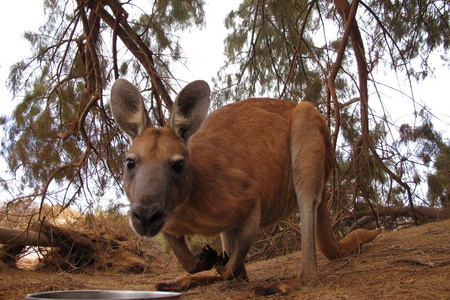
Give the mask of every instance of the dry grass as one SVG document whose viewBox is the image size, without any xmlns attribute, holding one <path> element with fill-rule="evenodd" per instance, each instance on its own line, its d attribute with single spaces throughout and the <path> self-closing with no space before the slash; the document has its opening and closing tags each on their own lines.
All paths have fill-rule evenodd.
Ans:
<svg viewBox="0 0 450 300">
<path fill-rule="evenodd" d="M 315 286 L 299 291 L 284 299 L 446 299 L 450 299 L 450 220 L 446 220 L 392 232 L 384 233 L 373 242 L 363 247 L 360 253 L 338 260 L 328 261 L 319 254 L 319 264 L 320 282 Z M 12 269 L 0 264 L 0 269 L 3 274 L 0 278 L 0 298 L 11 299 L 23 297 L 28 293 L 53 290 L 78 289 L 113 289 L 152 290 L 155 283 L 172 280 L 186 274 L 170 261 L 163 263 L 156 261 L 140 274 L 127 274 L 108 271 L 99 271 L 75 273 L 40 271 L 27 271 Z M 247 264 L 250 282 L 239 283 L 235 282 L 224 282 L 194 289 L 183 294 L 183 299 L 254 299 L 253 288 L 279 278 L 289 278 L 297 274 L 301 254 L 297 252 L 292 254 L 268 260 Z M 264 299 L 280 299 L 279 295 Z M 206 273 L 213 274 L 213 270 Z M 126 262 L 125 256 L 122 261 Z"/>
</svg>

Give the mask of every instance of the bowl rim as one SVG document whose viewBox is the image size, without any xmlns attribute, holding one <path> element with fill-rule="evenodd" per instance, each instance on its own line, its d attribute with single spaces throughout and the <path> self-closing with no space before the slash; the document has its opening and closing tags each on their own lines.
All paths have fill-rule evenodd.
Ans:
<svg viewBox="0 0 450 300">
<path fill-rule="evenodd" d="M 69 293 L 103 293 L 112 294 L 127 293 L 136 294 L 136 296 L 141 295 L 145 295 L 147 292 L 154 296 L 167 296 L 168 300 L 169 298 L 182 296 L 180 292 L 161 291 L 143 290 L 128 290 L 98 289 L 89 289 L 87 290 L 71 290 L 51 291 L 47 291 L 27 294 L 25 299 L 36 299 L 47 300 L 59 299 L 57 298 L 46 298 L 47 295 Z M 92 298 L 101 300 L 103 298 Z M 88 298 L 84 300 L 89 300 Z M 114 298 L 112 299 L 109 300 L 114 300 Z M 141 298 L 144 299 L 146 298 Z"/>
</svg>

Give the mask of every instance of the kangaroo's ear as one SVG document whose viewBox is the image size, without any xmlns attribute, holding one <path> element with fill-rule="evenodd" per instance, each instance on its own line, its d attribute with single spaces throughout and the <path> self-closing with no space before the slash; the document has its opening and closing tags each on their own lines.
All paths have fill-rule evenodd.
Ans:
<svg viewBox="0 0 450 300">
<path fill-rule="evenodd" d="M 137 87 L 125 79 L 117 79 L 114 83 L 111 89 L 111 98 L 110 105 L 113 116 L 117 124 L 129 137 L 132 141 L 141 134 L 144 129 L 150 126 L 153 126 L 149 118 L 147 110 L 145 109 L 143 100 Z"/>
<path fill-rule="evenodd" d="M 180 91 L 175 101 L 172 113 L 169 120 L 169 126 L 174 130 L 175 134 L 187 142 L 192 135 L 199 129 L 208 112 L 210 101 L 210 96 L 211 92 L 208 84 L 205 81 L 199 80 L 190 83 Z"/>
</svg>

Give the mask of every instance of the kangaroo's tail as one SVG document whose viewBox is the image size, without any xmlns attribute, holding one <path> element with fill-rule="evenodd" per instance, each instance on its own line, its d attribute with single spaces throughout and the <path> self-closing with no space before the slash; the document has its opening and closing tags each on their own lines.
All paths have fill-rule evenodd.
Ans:
<svg viewBox="0 0 450 300">
<path fill-rule="evenodd" d="M 353 231 L 340 241 L 338 241 L 332 231 L 329 221 L 329 214 L 327 205 L 326 192 L 323 192 L 322 199 L 318 207 L 317 220 L 317 245 L 322 254 L 329 259 L 335 259 L 352 253 L 365 243 L 370 242 L 382 231 L 379 230 L 372 230 L 358 229 Z"/>
</svg>

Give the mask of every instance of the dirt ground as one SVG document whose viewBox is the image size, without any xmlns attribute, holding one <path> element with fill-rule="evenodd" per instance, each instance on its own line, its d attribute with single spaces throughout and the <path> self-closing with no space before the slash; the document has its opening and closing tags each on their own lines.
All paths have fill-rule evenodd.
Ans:
<svg viewBox="0 0 450 300">
<path fill-rule="evenodd" d="M 262 298 L 267 299 L 450 299 L 450 220 L 447 220 L 381 234 L 374 242 L 363 246 L 359 253 L 338 260 L 328 261 L 319 253 L 319 264 L 320 281 L 316 286 L 307 288 L 287 297 L 275 296 Z M 0 265 L 0 299 L 23 299 L 27 293 L 58 290 L 77 289 L 107 289 L 152 290 L 155 283 L 169 281 L 186 275 L 181 269 L 172 267 L 149 268 L 148 272 L 141 274 L 75 273 L 27 271 L 7 268 Z M 264 261 L 248 264 L 247 269 L 250 279 L 249 283 L 223 282 L 203 287 L 199 287 L 183 293 L 182 299 L 256 299 L 253 292 L 254 287 L 282 278 L 288 278 L 297 275 L 300 259 L 300 252 Z M 213 270 L 204 274 L 214 274 Z"/>
</svg>

